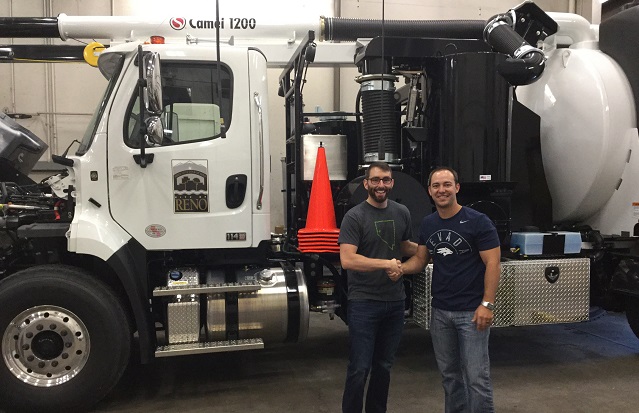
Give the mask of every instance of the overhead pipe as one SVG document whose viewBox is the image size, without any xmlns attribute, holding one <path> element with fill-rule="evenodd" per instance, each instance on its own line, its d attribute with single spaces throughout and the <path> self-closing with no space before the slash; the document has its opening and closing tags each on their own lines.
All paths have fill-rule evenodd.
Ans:
<svg viewBox="0 0 639 413">
<path fill-rule="evenodd" d="M 7 38 L 60 38 L 58 26 L 58 19 L 54 17 L 4 17 L 0 19 L 0 37 Z"/>
<path fill-rule="evenodd" d="M 336 42 L 354 41 L 360 38 L 379 37 L 382 33 L 382 23 L 385 36 L 467 39 L 484 39 L 494 50 L 511 56 L 502 66 L 500 72 L 512 85 L 530 84 L 542 74 L 545 65 L 543 52 L 529 43 L 556 32 L 556 23 L 533 2 L 527 1 L 506 13 L 496 15 L 486 23 L 482 20 L 386 20 L 356 19 L 333 17 L 322 17 L 318 23 L 303 22 L 299 21 L 289 24 L 278 24 L 267 22 L 250 31 L 251 38 L 264 40 L 285 39 L 289 42 L 293 41 L 291 34 L 317 30 L 320 40 Z M 154 34 L 172 33 L 167 19 L 159 18 L 144 19 L 124 16 L 69 16 L 61 14 L 56 18 L 0 18 L 0 37 L 58 37 L 64 40 L 71 38 L 104 38 L 127 39 Z M 536 33 L 525 33 L 533 22 L 544 28 Z M 230 33 L 220 29 L 220 36 L 225 37 Z M 524 21 L 521 28 L 517 27 L 518 19 Z M 522 29 L 520 35 L 516 29 Z"/>
<path fill-rule="evenodd" d="M 384 20 L 384 36 L 417 37 L 438 37 L 464 39 L 481 39 L 486 24 L 485 20 Z M 320 40 L 333 41 L 354 41 L 360 38 L 370 38 L 382 36 L 382 21 L 374 19 L 363 19 L 328 17 L 322 17 L 320 25 L 322 29 Z"/>
<path fill-rule="evenodd" d="M 119 34 L 130 34 L 131 30 L 142 31 L 147 28 L 159 31 L 165 19 L 157 18 L 148 21 L 139 18 L 122 16 L 69 16 L 61 14 L 57 17 L 0 17 L 0 37 L 13 38 L 59 38 L 63 40 L 73 37 L 113 37 Z M 385 20 L 385 36 L 430 37 L 469 38 L 480 39 L 486 22 L 482 20 Z M 380 37 L 382 21 L 371 19 L 357 19 L 333 17 L 320 17 L 319 27 L 315 24 L 305 30 L 317 30 L 321 33 L 320 40 L 331 41 L 354 41 L 360 38 Z M 267 31 L 263 34 L 276 34 L 268 28 L 276 28 L 277 24 L 266 24 Z M 299 28 L 295 25 L 281 24 L 284 30 Z"/>
<path fill-rule="evenodd" d="M 0 17 L 0 38 L 59 38 L 63 40 L 71 38 L 108 38 L 117 39 L 144 36 L 155 34 L 176 33 L 169 25 L 169 19 L 156 17 L 144 18 L 129 16 L 69 16 L 61 13 L 58 17 Z M 292 32 L 305 33 L 309 30 L 316 30 L 319 40 L 340 42 L 355 41 L 360 38 L 379 37 L 382 33 L 382 21 L 373 19 L 358 19 L 335 17 L 321 17 L 318 23 L 299 21 L 292 23 L 283 23 L 263 22 L 251 32 L 252 37 L 257 36 L 266 40 L 284 37 L 290 38 Z M 384 36 L 471 39 L 482 39 L 486 24 L 485 20 L 384 20 Z M 220 35 L 226 36 L 228 30 L 223 28 Z M 236 38 L 243 37 L 234 32 Z"/>
</svg>

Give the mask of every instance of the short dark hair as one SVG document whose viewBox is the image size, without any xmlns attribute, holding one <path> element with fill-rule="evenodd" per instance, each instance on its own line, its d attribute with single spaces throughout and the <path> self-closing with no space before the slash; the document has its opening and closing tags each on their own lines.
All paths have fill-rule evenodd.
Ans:
<svg viewBox="0 0 639 413">
<path fill-rule="evenodd" d="M 451 172 L 454 178 L 454 184 L 458 184 L 459 182 L 458 173 L 453 169 L 449 167 L 443 166 L 438 166 L 430 172 L 428 179 L 428 186 L 430 186 L 432 177 L 434 173 L 442 171 L 447 171 Z"/>
<path fill-rule="evenodd" d="M 392 170 L 389 165 L 385 162 L 381 161 L 374 161 L 372 162 L 371 162 L 366 170 L 365 174 L 365 178 L 368 179 L 370 175 L 370 172 L 371 168 L 377 168 L 383 171 L 384 172 L 391 172 L 391 176 L 392 174 Z"/>
</svg>

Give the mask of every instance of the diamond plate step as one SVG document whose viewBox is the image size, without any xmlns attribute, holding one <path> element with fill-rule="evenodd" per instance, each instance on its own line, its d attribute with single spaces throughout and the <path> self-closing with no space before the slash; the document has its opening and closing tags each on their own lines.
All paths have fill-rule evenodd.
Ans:
<svg viewBox="0 0 639 413">
<path fill-rule="evenodd" d="M 156 347 L 155 357 L 167 357 L 198 354 L 234 351 L 264 349 L 264 341 L 260 338 L 248 339 L 210 342 L 197 343 L 177 344 Z"/>
<path fill-rule="evenodd" d="M 195 294 L 219 293 L 236 292 L 253 292 L 261 289 L 261 285 L 256 282 L 246 282 L 244 283 L 232 283 L 210 284 L 201 284 L 197 286 L 169 287 L 158 287 L 153 290 L 153 296 L 157 297 L 160 296 L 169 296 Z"/>
</svg>

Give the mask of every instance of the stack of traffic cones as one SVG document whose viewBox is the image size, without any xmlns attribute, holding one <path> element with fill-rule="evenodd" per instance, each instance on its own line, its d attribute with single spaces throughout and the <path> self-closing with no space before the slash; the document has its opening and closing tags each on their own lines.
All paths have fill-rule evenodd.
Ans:
<svg viewBox="0 0 639 413">
<path fill-rule="evenodd" d="M 298 231 L 298 246 L 300 251 L 307 253 L 339 253 L 339 246 L 337 242 L 339 234 L 339 230 L 336 226 L 335 214 L 326 159 L 325 148 L 320 144 L 317 154 L 306 224 L 306 227 Z"/>
</svg>

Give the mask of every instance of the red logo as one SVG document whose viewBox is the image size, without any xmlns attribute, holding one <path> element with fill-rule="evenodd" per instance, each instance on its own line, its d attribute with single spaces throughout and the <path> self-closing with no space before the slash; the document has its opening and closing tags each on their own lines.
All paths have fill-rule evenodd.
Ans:
<svg viewBox="0 0 639 413">
<path fill-rule="evenodd" d="M 185 27 L 186 23 L 186 19 L 182 17 L 175 17 L 170 19 L 170 26 L 175 30 L 181 30 Z"/>
</svg>

